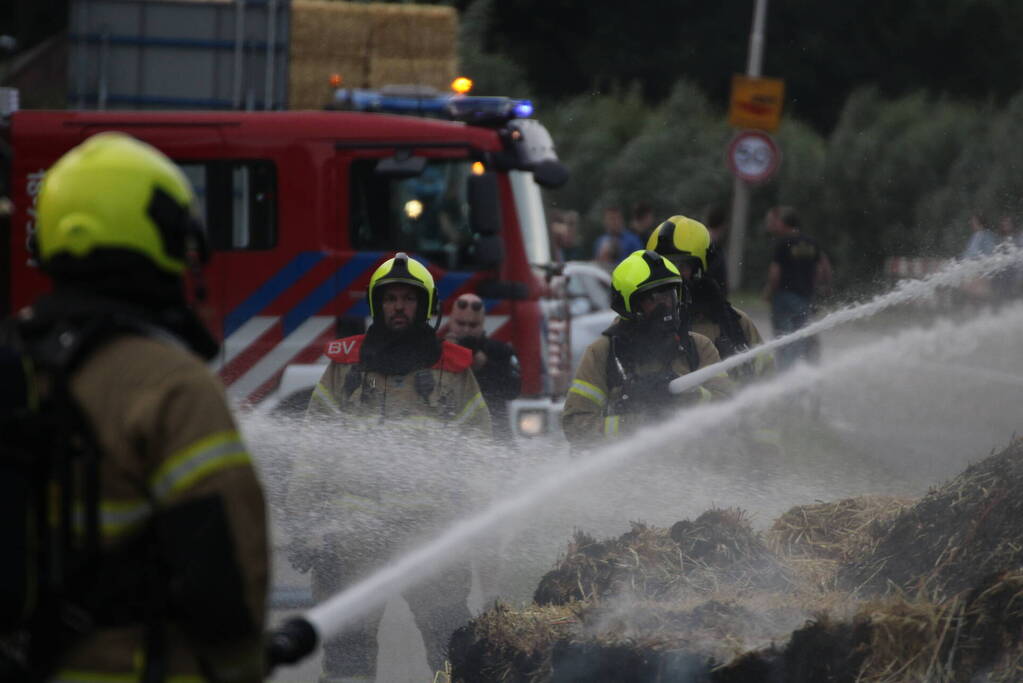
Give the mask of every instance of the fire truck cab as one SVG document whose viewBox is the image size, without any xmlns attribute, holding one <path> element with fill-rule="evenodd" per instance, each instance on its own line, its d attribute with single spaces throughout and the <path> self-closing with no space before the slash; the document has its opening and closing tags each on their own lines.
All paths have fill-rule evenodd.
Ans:
<svg viewBox="0 0 1023 683">
<path fill-rule="evenodd" d="M 99 131 L 120 130 L 155 145 L 180 165 L 195 186 L 213 252 L 206 274 L 208 294 L 204 315 L 224 343 L 215 367 L 233 398 L 242 406 L 258 406 L 269 398 L 280 406 L 303 406 L 325 362 L 324 347 L 333 338 L 362 332 L 367 325 L 366 287 L 373 269 L 400 249 L 427 263 L 436 280 L 445 315 L 457 294 L 473 290 L 485 300 L 487 334 L 513 344 L 522 365 L 522 399 L 510 407 L 513 433 L 533 436 L 546 432 L 568 378 L 567 307 L 554 295 L 543 270 L 552 261 L 540 186 L 555 187 L 568 179 L 545 128 L 529 116 L 528 102 L 487 97 L 477 107 L 469 97 L 446 96 L 435 118 L 424 117 L 424 98 L 408 98 L 418 115 L 390 114 L 388 95 L 351 92 L 341 111 L 229 112 L 15 111 L 0 125 L 0 178 L 13 206 L 2 249 L 11 268 L 0 279 L 0 300 L 9 312 L 30 303 L 49 284 L 30 260 L 25 244 L 34 229 L 35 203 L 43 173 L 66 151 Z"/>
</svg>

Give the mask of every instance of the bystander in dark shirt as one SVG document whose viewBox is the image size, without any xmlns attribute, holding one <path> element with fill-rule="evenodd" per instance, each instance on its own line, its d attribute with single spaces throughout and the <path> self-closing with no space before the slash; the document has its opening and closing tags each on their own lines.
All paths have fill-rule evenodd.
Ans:
<svg viewBox="0 0 1023 683">
<path fill-rule="evenodd" d="M 821 248 L 815 240 L 802 234 L 797 234 L 779 238 L 775 243 L 773 259 L 779 266 L 780 272 L 779 291 L 793 292 L 807 299 L 812 299 L 814 291 L 814 284 L 817 266 L 823 255 Z"/>
</svg>

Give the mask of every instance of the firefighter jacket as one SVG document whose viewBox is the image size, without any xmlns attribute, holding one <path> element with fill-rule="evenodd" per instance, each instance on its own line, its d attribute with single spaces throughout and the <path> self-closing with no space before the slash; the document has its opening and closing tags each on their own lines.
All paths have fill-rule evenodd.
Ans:
<svg viewBox="0 0 1023 683">
<path fill-rule="evenodd" d="M 145 593 L 143 610 L 155 616 L 156 626 L 145 627 L 142 615 L 125 610 L 110 624 L 101 623 L 72 647 L 52 680 L 62 682 L 118 683 L 139 680 L 147 658 L 162 650 L 168 681 L 186 683 L 210 680 L 248 683 L 263 680 L 264 659 L 262 643 L 268 570 L 267 530 L 262 489 L 227 404 L 221 384 L 195 355 L 170 339 L 121 335 L 95 351 L 72 377 L 71 392 L 89 420 L 103 455 L 100 464 L 100 521 L 104 556 L 128 557 L 127 548 L 144 572 L 127 573 L 124 583 L 137 582 Z M 163 643 L 157 648 L 145 645 L 154 641 Z"/>
<path fill-rule="evenodd" d="M 730 310 L 724 313 L 734 315 L 733 321 L 738 325 L 737 333 L 727 334 L 722 325 L 706 316 L 696 313 L 691 320 L 691 330 L 708 338 L 713 342 L 721 358 L 724 359 L 744 350 L 743 346 L 750 348 L 763 344 L 763 340 L 755 325 L 746 313 L 730 304 L 724 303 Z M 773 355 L 769 352 L 756 354 L 747 364 L 729 370 L 729 376 L 735 381 L 740 383 L 772 375 L 775 367 Z M 739 334 L 743 336 L 739 339 L 732 339 Z"/>
<path fill-rule="evenodd" d="M 330 342 L 326 349 L 331 361 L 312 394 L 306 415 L 312 429 L 314 420 L 324 446 L 297 460 L 288 493 L 288 505 L 303 533 L 294 534 L 288 555 L 296 567 L 305 570 L 324 549 L 346 558 L 366 551 L 364 538 L 398 530 L 410 536 L 454 513 L 464 501 L 465 481 L 472 481 L 473 460 L 460 454 L 489 440 L 491 433 L 490 414 L 471 370 L 472 351 L 445 341 L 435 364 L 402 374 L 386 374 L 365 369 L 360 362 L 363 334 Z M 330 428 L 343 429 L 332 439 Z M 398 541 L 389 537 L 391 547 Z"/>
<path fill-rule="evenodd" d="M 327 356 L 332 360 L 315 388 L 306 415 L 332 418 L 342 421 L 346 426 L 374 429 L 382 425 L 392 428 L 398 425 L 427 431 L 452 428 L 489 436 L 491 431 L 489 411 L 471 369 L 472 351 L 447 341 L 443 341 L 440 357 L 433 366 L 398 375 L 390 375 L 365 370 L 360 364 L 360 351 L 365 335 L 358 335 L 330 342 L 327 347 Z"/>
<path fill-rule="evenodd" d="M 718 362 L 720 358 L 712 342 L 703 335 L 689 333 L 698 367 L 692 369 L 686 352 L 679 346 L 667 366 L 649 358 L 626 371 L 636 377 L 656 377 L 656 389 L 653 383 L 648 390 L 629 390 L 626 381 L 622 381 L 611 353 L 613 340 L 606 334 L 595 341 L 585 351 L 565 401 L 561 422 L 565 436 L 575 446 L 595 445 L 603 439 L 634 431 L 642 425 L 652 423 L 669 416 L 671 411 L 692 403 L 731 396 L 734 386 L 725 373 L 712 378 L 694 390 L 678 396 L 667 393 L 667 383 L 671 377 L 684 375 L 695 369 Z"/>
</svg>

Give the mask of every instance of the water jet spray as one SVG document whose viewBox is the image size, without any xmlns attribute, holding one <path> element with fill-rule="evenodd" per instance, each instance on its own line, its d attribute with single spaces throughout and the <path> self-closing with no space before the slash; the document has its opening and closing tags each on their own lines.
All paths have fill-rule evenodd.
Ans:
<svg viewBox="0 0 1023 683">
<path fill-rule="evenodd" d="M 1001 245 L 994 253 L 986 257 L 964 261 L 953 260 L 945 267 L 920 280 L 904 280 L 890 292 L 876 297 L 868 302 L 838 310 L 802 328 L 675 379 L 669 385 L 670 392 L 680 394 L 751 360 L 758 355 L 784 347 L 802 339 L 830 330 L 842 324 L 869 317 L 893 306 L 908 303 L 930 296 L 940 287 L 957 287 L 968 281 L 993 275 L 1023 261 L 1023 250 L 1013 245 Z"/>
<path fill-rule="evenodd" d="M 570 484 L 576 484 L 613 469 L 636 455 L 647 455 L 679 441 L 682 436 L 692 440 L 735 417 L 741 411 L 768 405 L 779 398 L 808 388 L 835 374 L 851 371 L 880 357 L 890 357 L 898 349 L 914 348 L 919 353 L 927 350 L 948 354 L 969 346 L 966 342 L 975 335 L 991 334 L 1011 324 L 1016 335 L 1023 331 L 1023 305 L 1003 308 L 997 315 L 985 314 L 971 321 L 968 329 L 948 321 L 939 321 L 933 328 L 909 330 L 894 337 L 850 350 L 818 366 L 798 366 L 784 375 L 750 386 L 729 401 L 697 406 L 667 422 L 638 432 L 642 442 L 638 447 L 635 438 L 615 443 L 532 481 L 510 496 L 492 505 L 475 517 L 454 524 L 434 540 L 395 560 L 381 570 L 309 610 L 302 619 L 321 642 L 332 637 L 347 625 L 414 582 L 417 575 L 435 568 L 454 552 L 500 523 L 526 512 Z M 889 298 L 907 302 L 939 287 L 998 270 L 1015 261 L 1016 254 L 1011 262 L 1003 255 L 959 265 L 967 270 L 966 274 L 943 271 L 922 282 L 909 283 L 890 294 Z M 884 297 L 864 305 L 836 313 L 800 331 L 805 336 L 847 321 L 864 317 L 895 303 Z M 784 338 L 790 340 L 800 333 Z"/>
</svg>

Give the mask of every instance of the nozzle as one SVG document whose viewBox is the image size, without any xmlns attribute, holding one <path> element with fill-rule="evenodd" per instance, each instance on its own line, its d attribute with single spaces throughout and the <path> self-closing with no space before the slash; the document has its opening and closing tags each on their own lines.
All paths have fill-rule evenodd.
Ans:
<svg viewBox="0 0 1023 683">
<path fill-rule="evenodd" d="M 310 654 L 316 649 L 319 640 L 316 630 L 310 622 L 300 615 L 285 622 L 270 633 L 266 645 L 266 655 L 270 672 L 278 665 L 293 665 Z"/>
</svg>

